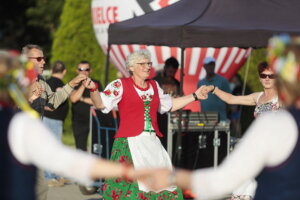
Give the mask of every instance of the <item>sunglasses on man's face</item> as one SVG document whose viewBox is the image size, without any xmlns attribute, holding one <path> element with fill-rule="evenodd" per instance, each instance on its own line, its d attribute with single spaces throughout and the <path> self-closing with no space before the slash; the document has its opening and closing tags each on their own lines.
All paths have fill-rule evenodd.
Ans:
<svg viewBox="0 0 300 200">
<path fill-rule="evenodd" d="M 45 57 L 28 57 L 31 59 L 35 59 L 39 62 L 42 62 L 40 61 L 45 60 Z"/>
<path fill-rule="evenodd" d="M 78 71 L 85 71 L 89 72 L 90 70 L 90 68 L 78 68 Z"/>
<path fill-rule="evenodd" d="M 270 79 L 275 79 L 276 77 L 276 75 L 274 74 L 265 74 L 261 73 L 259 76 L 261 77 L 259 78 L 266 79 L 268 77 Z"/>
</svg>

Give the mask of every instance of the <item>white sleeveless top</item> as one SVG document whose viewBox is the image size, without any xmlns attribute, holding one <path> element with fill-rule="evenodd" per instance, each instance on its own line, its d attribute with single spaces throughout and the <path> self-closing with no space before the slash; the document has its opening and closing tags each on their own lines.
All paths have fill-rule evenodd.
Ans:
<svg viewBox="0 0 300 200">
<path fill-rule="evenodd" d="M 254 112 L 254 117 L 256 118 L 262 114 L 263 113 L 269 112 L 271 111 L 273 112 L 279 110 L 280 108 L 278 97 L 278 96 L 272 99 L 271 101 L 258 105 L 258 102 L 261 97 L 263 94 L 263 92 L 261 92 L 258 96 L 256 100 L 256 106 Z"/>
</svg>

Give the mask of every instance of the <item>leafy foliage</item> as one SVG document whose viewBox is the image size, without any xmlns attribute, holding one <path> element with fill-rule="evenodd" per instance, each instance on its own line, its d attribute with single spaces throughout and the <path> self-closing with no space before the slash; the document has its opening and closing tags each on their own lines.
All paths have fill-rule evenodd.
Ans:
<svg viewBox="0 0 300 200">
<path fill-rule="evenodd" d="M 244 81 L 245 81 L 245 77 L 247 76 L 246 82 L 247 84 L 251 89 L 254 92 L 262 91 L 263 89 L 261 83 L 260 83 L 258 74 L 257 67 L 259 63 L 266 60 L 266 49 L 254 49 L 251 54 L 250 60 L 249 63 L 249 70 L 246 76 L 247 68 L 247 61 L 244 65 L 239 71 L 238 73 L 239 73 Z"/>
<path fill-rule="evenodd" d="M 75 76 L 76 69 L 77 65 L 80 61 L 85 60 L 89 61 L 93 70 L 92 77 L 99 80 L 103 83 L 105 76 L 104 72 L 105 70 L 105 57 L 97 42 L 95 34 L 92 26 L 91 11 L 91 1 L 89 0 L 82 1 L 70 0 L 66 0 L 61 17 L 60 26 L 55 34 L 52 49 L 52 55 L 51 62 L 58 60 L 63 60 L 68 68 L 67 80 Z M 112 77 L 110 80 L 115 77 L 116 70 L 114 68 L 111 73 Z"/>
<path fill-rule="evenodd" d="M 91 0 L 78 1 L 76 0 L 66 0 L 65 2 L 60 20 L 60 25 L 54 35 L 54 39 L 52 47 L 52 54 L 51 61 L 52 63 L 58 60 L 62 60 L 67 65 L 68 72 L 65 78 L 66 82 L 76 76 L 76 71 L 78 63 L 83 60 L 89 61 L 93 70 L 91 76 L 95 79 L 99 80 L 103 85 L 105 77 L 105 57 L 99 46 L 92 26 L 91 11 Z M 65 127 L 65 131 L 69 136 L 71 133 L 71 115 L 70 111 L 67 120 L 66 118 Z M 111 67 L 110 72 L 111 76 L 109 80 L 114 80 L 117 70 Z M 72 140 L 68 139 L 68 137 L 64 137 L 64 142 L 72 145 Z"/>
<path fill-rule="evenodd" d="M 27 15 L 29 19 L 28 21 L 28 25 L 42 28 L 49 31 L 50 35 L 52 36 L 56 29 L 57 29 L 59 21 L 59 17 L 61 13 L 63 5 L 64 5 L 64 0 L 54 0 L 56 1 L 50 0 L 36 0 L 36 5 L 34 6 L 29 7 L 26 11 L 26 15 Z"/>
<path fill-rule="evenodd" d="M 52 34 L 55 30 L 57 26 L 61 10 L 64 0 L 58 0 L 54 1 L 48 0 L 29 0 L 25 1 L 21 0 L 15 0 L 13 1 L 2 1 L 0 8 L 0 48 L 21 50 L 23 46 L 29 43 L 38 44 L 43 47 L 44 53 L 47 57 L 50 56 L 50 49 L 52 42 Z"/>
<path fill-rule="evenodd" d="M 53 35 L 57 28 L 59 23 L 59 17 L 61 13 L 64 2 L 64 0 L 54 0 L 56 1 L 48 0 L 35 0 L 35 5 L 30 7 L 26 10 L 26 15 L 28 18 L 28 23 L 27 21 L 28 26 L 38 28 L 36 29 L 43 30 L 44 33 L 39 33 L 42 34 L 38 37 L 40 38 L 44 38 L 44 41 L 30 42 L 32 43 L 36 43 L 41 45 L 47 58 L 51 58 L 51 47 L 52 43 Z"/>
</svg>

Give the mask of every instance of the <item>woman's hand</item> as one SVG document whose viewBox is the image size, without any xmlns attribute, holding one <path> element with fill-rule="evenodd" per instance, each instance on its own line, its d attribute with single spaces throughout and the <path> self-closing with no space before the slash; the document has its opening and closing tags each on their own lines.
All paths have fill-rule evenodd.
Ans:
<svg viewBox="0 0 300 200">
<path fill-rule="evenodd" d="M 94 82 L 89 78 L 88 78 L 83 81 L 83 85 L 88 89 L 92 89 L 96 88 L 96 86 Z"/>
<path fill-rule="evenodd" d="M 156 168 L 158 169 L 150 169 L 149 171 L 152 172 L 138 179 L 141 181 L 150 189 L 153 191 L 158 191 L 166 188 L 170 186 L 174 186 L 175 185 L 182 188 L 183 189 L 190 189 L 191 187 L 191 181 L 192 171 L 179 169 L 179 170 L 172 171 L 172 170 L 165 168 L 160 168 L 162 169 Z"/>
<path fill-rule="evenodd" d="M 210 90 L 209 86 L 202 86 L 196 90 L 195 93 L 196 94 L 198 99 L 201 100 L 207 99 L 208 97 L 208 92 L 210 92 L 209 88 Z"/>
<path fill-rule="evenodd" d="M 51 112 L 55 110 L 47 106 L 44 106 L 44 110 L 48 111 L 52 111 Z"/>
<path fill-rule="evenodd" d="M 142 182 L 152 191 L 158 191 L 165 188 L 170 186 L 171 185 L 176 183 L 170 180 L 171 173 L 172 173 L 170 169 L 161 168 L 163 169 L 159 169 L 137 170 L 137 179 Z"/>
<path fill-rule="evenodd" d="M 69 85 L 73 88 L 77 86 L 83 81 L 87 79 L 87 76 L 83 74 L 80 74 L 78 75 L 69 82 Z"/>
<path fill-rule="evenodd" d="M 213 85 L 207 85 L 206 87 L 205 85 L 207 92 L 212 92 L 215 88 L 215 86 Z"/>
<path fill-rule="evenodd" d="M 44 89 L 40 83 L 36 81 L 37 82 L 35 82 L 29 86 L 29 102 L 32 103 L 35 99 L 39 98 L 44 91 Z"/>
</svg>

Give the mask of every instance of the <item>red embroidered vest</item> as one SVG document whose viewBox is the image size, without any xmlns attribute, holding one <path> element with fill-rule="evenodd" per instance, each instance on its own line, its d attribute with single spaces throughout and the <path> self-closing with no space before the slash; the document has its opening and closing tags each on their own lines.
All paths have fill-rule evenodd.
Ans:
<svg viewBox="0 0 300 200">
<path fill-rule="evenodd" d="M 143 132 L 145 124 L 144 106 L 144 102 L 140 97 L 135 89 L 133 84 L 131 78 L 125 78 L 121 79 L 123 90 L 122 98 L 118 105 L 120 117 L 120 125 L 118 130 L 114 138 L 121 137 L 133 137 L 138 135 Z M 154 129 L 157 135 L 161 137 L 164 135 L 159 131 L 157 123 L 157 113 L 160 103 L 157 86 L 154 80 L 147 80 L 151 85 L 154 91 L 153 99 L 150 102 L 150 112 L 151 122 Z"/>
</svg>

